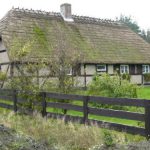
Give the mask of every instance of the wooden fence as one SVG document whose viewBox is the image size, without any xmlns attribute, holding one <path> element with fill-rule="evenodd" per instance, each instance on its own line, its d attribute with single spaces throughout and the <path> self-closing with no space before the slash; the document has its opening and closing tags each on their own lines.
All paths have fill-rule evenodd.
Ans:
<svg viewBox="0 0 150 150">
<path fill-rule="evenodd" d="M 139 134 L 143 136 L 146 136 L 149 140 L 150 136 L 150 100 L 133 99 L 121 98 L 111 98 L 92 96 L 75 95 L 67 94 L 54 93 L 44 92 L 40 92 L 39 95 L 41 96 L 41 100 L 40 105 L 42 108 L 42 113 L 43 117 L 60 118 L 64 119 L 67 123 L 69 121 L 76 122 L 91 125 L 95 124 L 101 127 L 117 130 L 122 131 L 133 134 Z M 1 107 L 13 110 L 16 112 L 19 110 L 18 103 L 25 102 L 26 100 L 19 97 L 16 90 L 1 89 L 0 92 L 0 99 L 2 100 L 0 103 L 0 107 Z M 141 121 L 145 123 L 145 127 L 138 127 L 126 125 L 121 124 L 117 123 L 106 122 L 97 120 L 89 119 L 89 114 L 92 114 L 98 116 L 103 116 L 119 118 L 132 120 Z M 138 113 L 119 110 L 96 108 L 91 107 L 90 108 L 89 103 L 94 102 L 101 104 L 116 105 L 125 106 L 129 106 L 142 107 L 145 109 L 145 113 Z M 61 113 L 57 113 L 47 112 L 48 108 L 58 108 L 68 110 L 72 110 L 80 112 L 84 115 L 82 116 L 77 116 L 65 115 Z M 70 103 L 62 103 L 61 100 L 76 101 L 80 101 L 82 102 L 82 106 L 74 105 Z M 48 99 L 57 99 L 57 102 L 53 101 L 49 101 Z M 12 104 L 8 103 L 7 101 L 11 102 Z"/>
</svg>

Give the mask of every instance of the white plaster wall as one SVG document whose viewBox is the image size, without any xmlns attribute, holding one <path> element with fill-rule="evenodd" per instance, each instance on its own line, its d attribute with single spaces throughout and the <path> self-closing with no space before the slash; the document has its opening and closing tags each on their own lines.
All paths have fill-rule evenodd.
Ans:
<svg viewBox="0 0 150 150">
<path fill-rule="evenodd" d="M 5 73 L 7 72 L 7 69 L 9 73 L 9 68 L 10 70 L 9 65 L 2 65 L 1 67 L 1 71 Z"/>
<path fill-rule="evenodd" d="M 0 63 L 9 62 L 9 58 L 7 52 L 2 52 L 4 53 L 0 53 Z M 6 72 L 8 68 L 8 65 L 2 65 L 1 67 L 1 71 L 4 72 Z M 5 50 L 6 49 L 1 40 L 0 42 L 0 50 Z"/>
<path fill-rule="evenodd" d="M 9 58 L 7 52 L 2 52 L 4 53 L 0 53 L 0 63 L 7 62 L 9 62 Z"/>
<path fill-rule="evenodd" d="M 9 58 L 7 52 L 2 52 L 4 53 L 0 53 L 0 63 L 9 62 Z M 7 72 L 6 71 L 8 67 L 8 65 L 2 65 L 1 67 L 1 71 L 3 72 Z"/>
<path fill-rule="evenodd" d="M 46 75 L 44 76 L 49 75 L 49 73 L 50 73 L 48 68 L 44 67 L 46 68 L 43 68 L 39 70 L 39 75 L 41 76 L 43 76 Z"/>
<path fill-rule="evenodd" d="M 130 78 L 131 83 L 140 84 L 142 84 L 142 75 L 131 75 L 131 80 Z"/>
<path fill-rule="evenodd" d="M 1 40 L 0 42 L 0 50 L 4 50 L 5 48 Z"/>
<path fill-rule="evenodd" d="M 94 75 L 96 73 L 96 69 L 95 65 L 86 65 L 86 74 L 89 75 Z"/>
<path fill-rule="evenodd" d="M 84 75 L 84 65 L 81 64 L 81 75 Z"/>
<path fill-rule="evenodd" d="M 114 74 L 114 72 L 113 65 L 108 65 L 108 74 Z"/>
<path fill-rule="evenodd" d="M 95 65 L 86 65 L 86 75 L 94 75 L 96 73 L 96 69 Z M 84 75 L 84 65 L 81 65 L 81 75 Z"/>
</svg>

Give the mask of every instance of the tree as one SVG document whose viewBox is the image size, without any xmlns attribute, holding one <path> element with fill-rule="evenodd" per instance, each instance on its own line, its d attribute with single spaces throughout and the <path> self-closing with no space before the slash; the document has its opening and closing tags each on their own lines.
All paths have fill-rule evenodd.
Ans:
<svg viewBox="0 0 150 150">
<path fill-rule="evenodd" d="M 50 90 L 52 86 L 54 90 L 64 93 L 69 93 L 73 88 L 75 84 L 74 76 L 68 74 L 68 70 L 70 69 L 75 73 L 74 69 L 78 63 L 80 58 L 80 53 L 75 49 L 71 47 L 73 46 L 67 47 L 68 45 L 64 43 L 63 38 L 63 34 L 60 28 L 59 37 L 57 37 L 57 47 L 52 50 L 51 44 L 51 40 L 47 34 L 47 28 L 43 29 L 36 25 L 32 28 L 33 33 L 25 39 L 17 38 L 17 32 L 11 44 L 13 45 L 10 50 L 11 59 L 12 57 L 16 61 L 11 65 L 11 71 L 13 68 L 12 74 L 10 80 L 10 84 L 11 88 L 20 90 L 25 93 L 19 96 L 27 100 L 24 106 L 33 110 L 35 105 L 34 106 L 34 101 L 41 101 L 37 92 L 41 91 Z M 49 54 L 45 58 L 42 53 L 45 50 L 47 50 Z M 30 91 L 34 93 L 33 95 L 29 95 L 26 91 Z M 30 58 L 30 57 L 34 51 L 34 59 Z M 39 58 L 38 51 L 39 49 L 40 56 L 43 55 Z M 70 47 L 72 50 L 70 54 Z M 51 79 L 55 78 L 55 80 Z"/>
<path fill-rule="evenodd" d="M 129 16 L 120 15 L 120 16 L 119 20 L 117 17 L 117 21 L 119 21 L 125 24 L 126 25 L 132 30 L 136 33 L 138 34 L 142 32 L 141 31 L 140 28 L 135 20 L 134 22 L 130 16 L 128 17 Z"/>
<path fill-rule="evenodd" d="M 147 31 L 143 29 L 142 31 L 139 26 L 136 21 L 135 21 L 129 16 L 120 15 L 120 16 L 119 20 L 117 17 L 116 20 L 121 22 L 128 26 L 130 29 L 142 37 L 146 42 L 150 43 L 150 30 L 148 29 Z"/>
<path fill-rule="evenodd" d="M 142 38 L 149 43 L 150 43 L 150 30 L 148 29 L 147 31 L 143 30 L 142 29 L 141 36 Z"/>
</svg>

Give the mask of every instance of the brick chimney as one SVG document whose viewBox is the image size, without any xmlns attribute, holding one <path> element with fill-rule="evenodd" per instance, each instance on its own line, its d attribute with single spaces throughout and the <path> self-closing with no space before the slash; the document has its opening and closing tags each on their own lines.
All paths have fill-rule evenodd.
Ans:
<svg viewBox="0 0 150 150">
<path fill-rule="evenodd" d="M 71 4 L 65 3 L 60 6 L 60 11 L 62 16 L 64 20 L 69 22 L 73 22 L 71 10 Z"/>
</svg>

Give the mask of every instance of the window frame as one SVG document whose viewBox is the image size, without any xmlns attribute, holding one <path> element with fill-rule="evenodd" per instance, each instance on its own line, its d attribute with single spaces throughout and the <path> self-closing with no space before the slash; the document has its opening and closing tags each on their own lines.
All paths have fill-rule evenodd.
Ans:
<svg viewBox="0 0 150 150">
<path fill-rule="evenodd" d="M 120 74 L 129 74 L 129 65 L 120 65 Z M 122 66 L 123 68 L 123 73 L 122 70 Z M 127 68 L 127 73 L 126 70 L 126 66 Z"/>
<path fill-rule="evenodd" d="M 96 67 L 96 72 L 106 72 L 107 70 L 106 64 L 97 64 Z M 99 66 L 104 66 L 104 69 L 98 69 Z"/>
<path fill-rule="evenodd" d="M 142 74 L 150 73 L 150 65 L 142 65 Z M 146 71 L 148 68 L 148 72 Z M 145 68 L 148 67 L 147 69 Z M 144 70 L 144 71 L 143 72 L 143 70 Z"/>
<path fill-rule="evenodd" d="M 71 75 L 69 76 L 73 75 L 73 72 L 72 74 L 73 70 L 70 66 L 70 68 L 67 68 L 66 71 L 66 75 Z"/>
</svg>

